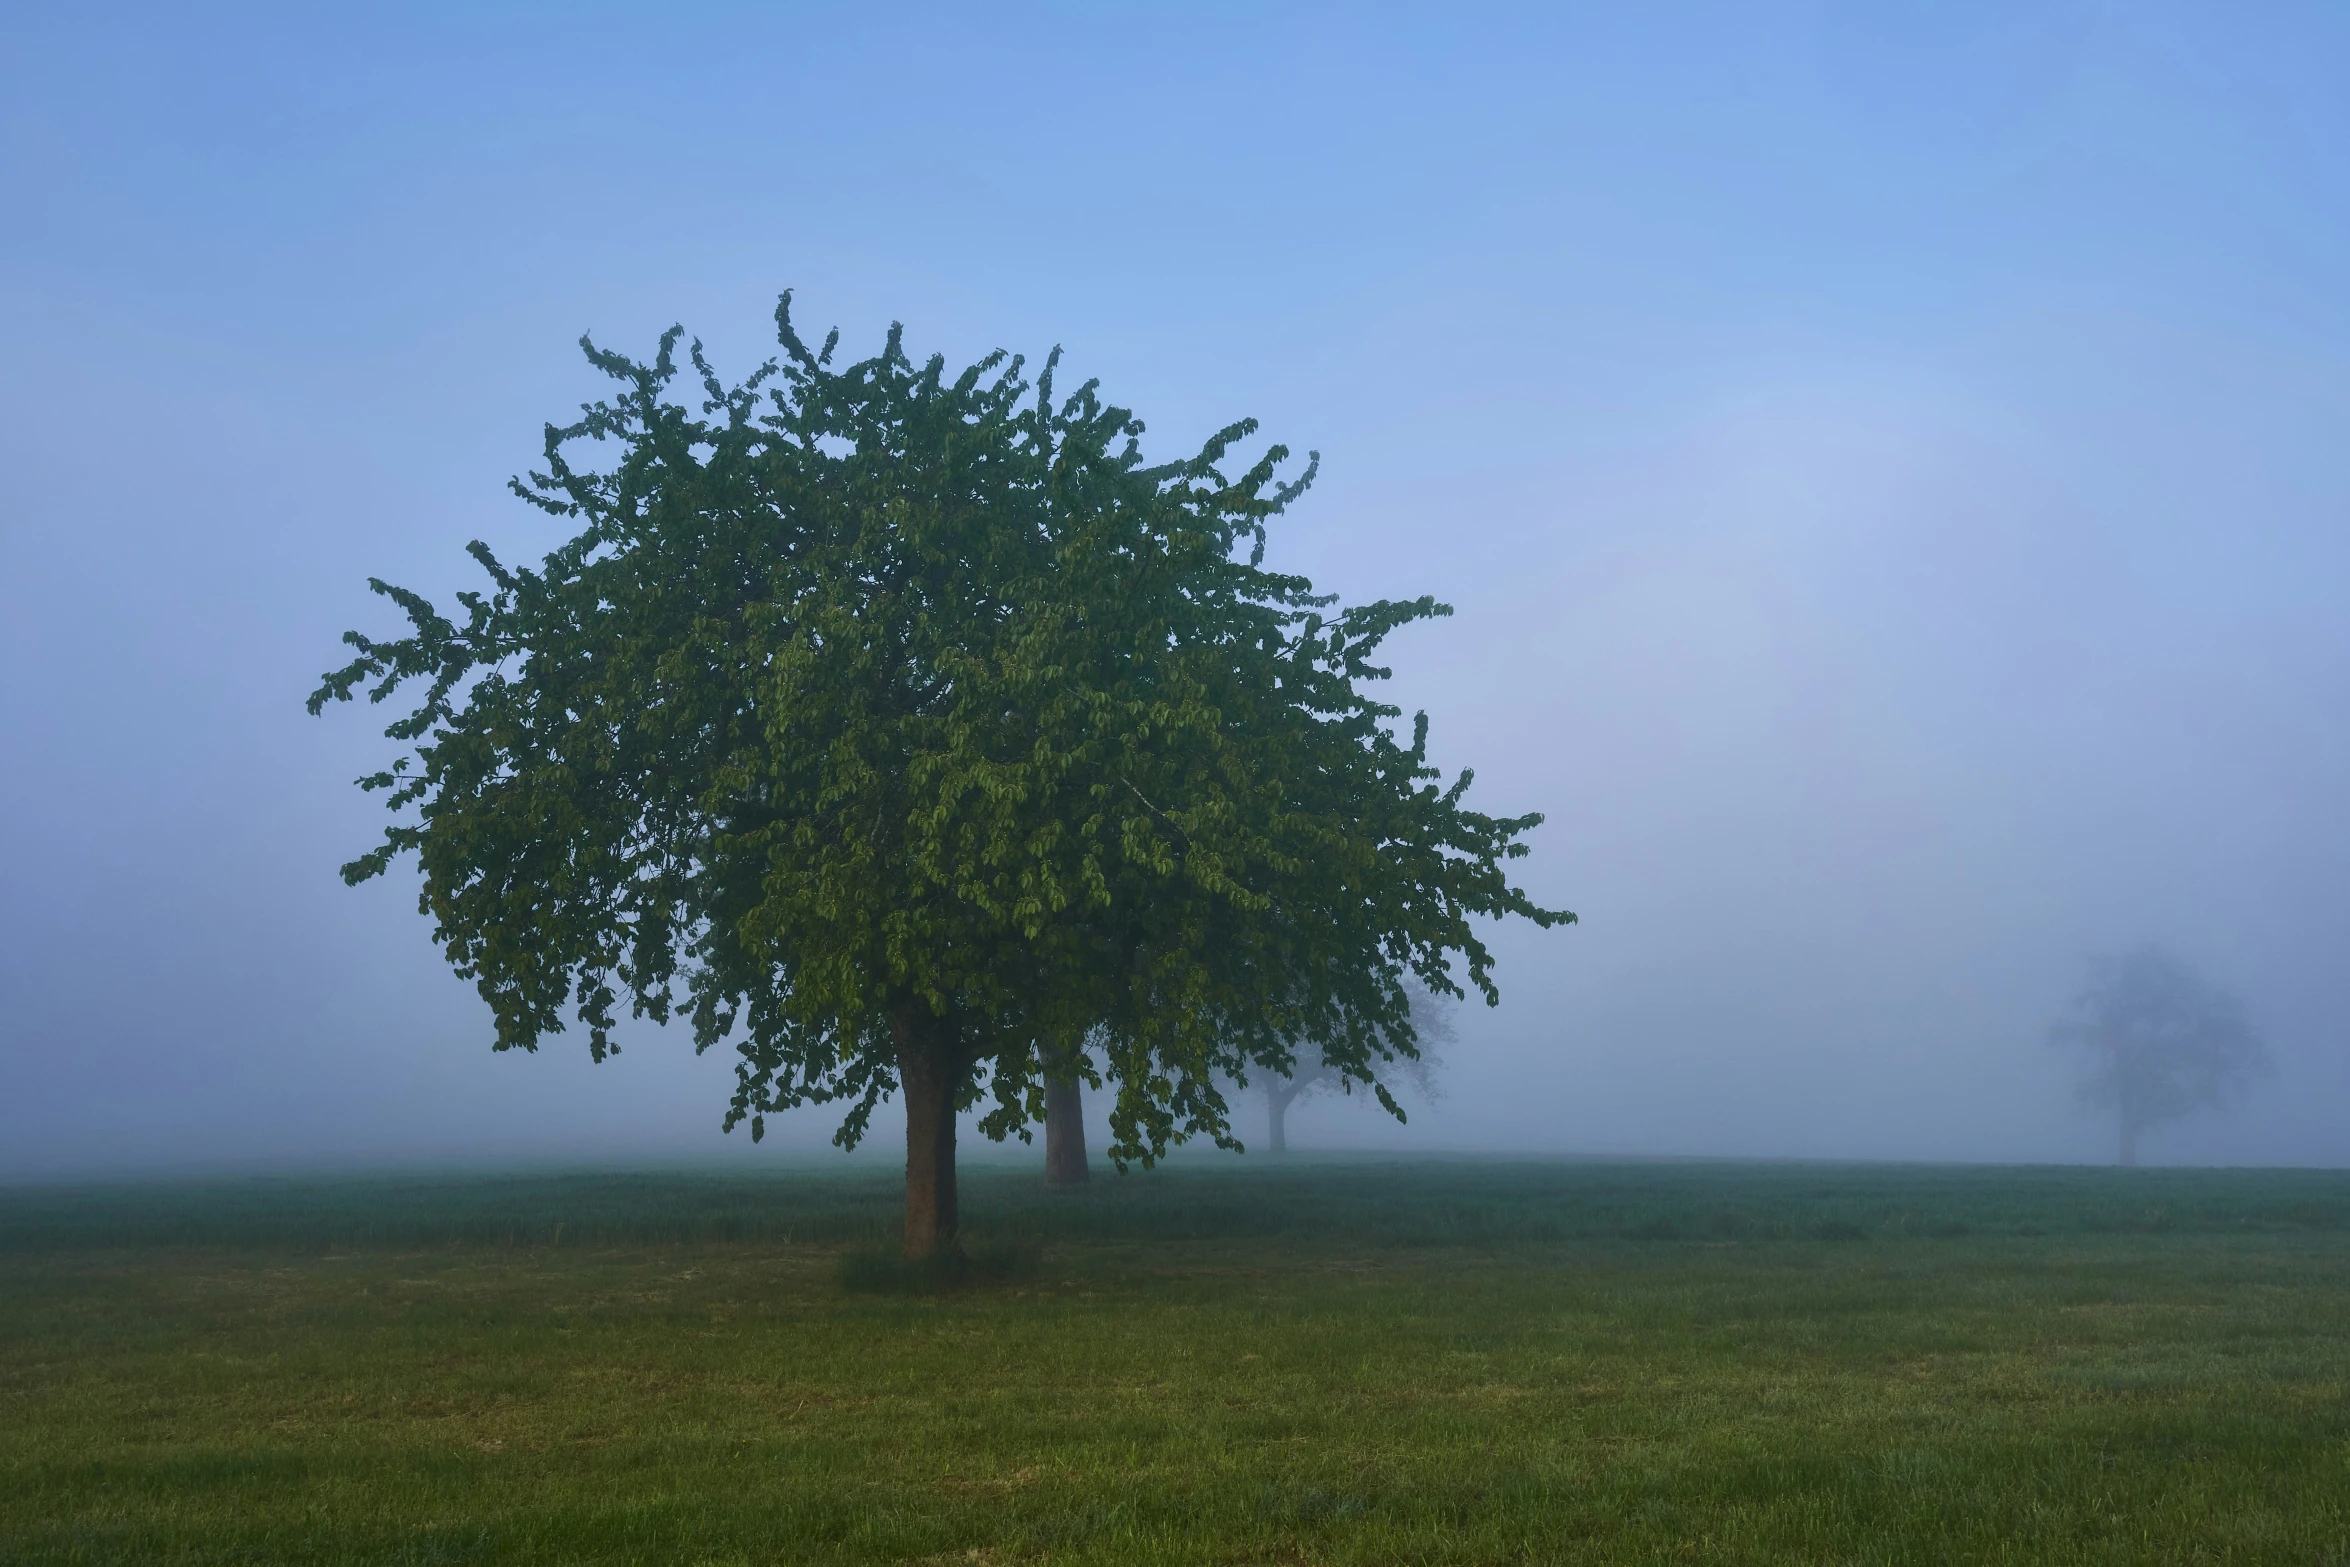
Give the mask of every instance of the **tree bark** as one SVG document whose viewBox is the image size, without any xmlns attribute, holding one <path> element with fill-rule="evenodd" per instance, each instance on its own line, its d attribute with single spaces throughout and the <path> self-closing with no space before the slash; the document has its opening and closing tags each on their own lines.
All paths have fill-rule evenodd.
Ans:
<svg viewBox="0 0 2350 1567">
<path fill-rule="evenodd" d="M 1046 1184 L 1056 1187 L 1072 1187 L 1089 1183 L 1082 1105 L 1082 1085 L 1076 1078 L 1047 1078 L 1045 1085 Z"/>
<path fill-rule="evenodd" d="M 959 1225 L 955 1160 L 956 1100 L 965 1070 L 954 1025 L 917 1001 L 894 1010 L 891 1020 L 899 1055 L 901 1085 L 907 1113 L 907 1146 L 904 1250 L 909 1259 L 925 1258 L 954 1249 Z"/>
<path fill-rule="evenodd" d="M 1284 1094 L 1282 1084 L 1268 1082 L 1267 1091 L 1268 1115 L 1268 1153 L 1274 1155 L 1284 1155 L 1287 1147 L 1285 1125 L 1286 1112 L 1294 1096 L 1294 1090 Z"/>
</svg>

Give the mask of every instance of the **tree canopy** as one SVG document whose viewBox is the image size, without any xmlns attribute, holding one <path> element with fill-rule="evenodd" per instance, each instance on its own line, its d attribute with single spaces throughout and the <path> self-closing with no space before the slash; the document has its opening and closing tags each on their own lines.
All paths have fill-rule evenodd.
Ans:
<svg viewBox="0 0 2350 1567">
<path fill-rule="evenodd" d="M 727 1128 L 808 1102 L 846 1105 L 836 1141 L 854 1145 L 883 1097 L 902 1091 L 909 1115 L 909 1247 L 952 1243 L 954 1109 L 984 1102 L 988 1135 L 1018 1134 L 1039 1117 L 1048 1058 L 1114 1088 L 1112 1158 L 1150 1160 L 1187 1135 L 1233 1142 L 1216 1076 L 1294 1070 L 1301 1047 L 1373 1089 L 1378 1065 L 1416 1050 L 1408 978 L 1439 994 L 1496 993 L 1476 918 L 1516 914 L 1550 926 L 1574 917 L 1535 906 L 1504 872 L 1540 816 L 1488 817 L 1463 805 L 1469 772 L 1446 782 L 1427 761 L 1424 713 L 1404 739 L 1364 686 L 1388 674 L 1372 660 L 1390 632 L 1449 610 L 1428 598 L 1345 607 L 1263 564 L 1267 525 L 1312 483 L 1277 445 L 1228 476 L 1227 459 L 1256 427 L 1239 421 L 1178 463 L 1145 462 L 1141 422 L 1086 385 L 1055 399 L 1056 350 L 1034 379 L 1000 351 L 950 377 L 941 358 L 911 360 L 894 325 L 877 356 L 838 366 L 838 332 L 813 350 L 793 328 L 787 293 L 775 315 L 782 354 L 731 386 L 689 345 L 697 405 L 679 400 L 678 328 L 645 363 L 581 342 L 616 391 L 545 435 L 543 466 L 512 487 L 579 531 L 531 570 L 469 546 L 489 582 L 446 616 L 418 593 L 370 580 L 408 619 L 396 640 L 346 633 L 355 655 L 309 703 L 422 694 L 385 732 L 406 749 L 361 787 L 384 792 L 398 819 L 343 875 L 356 884 L 414 852 L 436 941 L 490 1005 L 498 1049 L 527 1048 L 577 1022 L 597 1059 L 614 1049 L 618 1013 L 690 1021 L 698 1050 L 729 1041 L 739 1056 Z"/>
</svg>

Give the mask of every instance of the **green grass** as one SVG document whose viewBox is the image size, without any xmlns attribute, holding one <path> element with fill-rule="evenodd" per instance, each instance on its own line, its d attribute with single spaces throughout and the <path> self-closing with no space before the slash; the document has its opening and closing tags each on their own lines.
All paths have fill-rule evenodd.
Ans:
<svg viewBox="0 0 2350 1567">
<path fill-rule="evenodd" d="M 2350 1562 L 2350 1177 L 2342 1174 L 1302 1160 L 1285 1167 L 1206 1161 L 1051 1196 L 1028 1169 L 977 1168 L 964 1189 L 975 1254 L 1000 1260 L 952 1290 L 898 1291 L 873 1249 L 895 1219 L 895 1190 L 871 1168 L 777 1174 L 432 1178 L 0 1191 L 0 1561 L 13 1562 L 1836 1562 Z"/>
</svg>

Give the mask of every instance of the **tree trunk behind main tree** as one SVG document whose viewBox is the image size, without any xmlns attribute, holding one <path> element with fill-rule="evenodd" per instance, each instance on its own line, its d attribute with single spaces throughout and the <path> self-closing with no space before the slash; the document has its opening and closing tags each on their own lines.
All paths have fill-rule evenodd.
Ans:
<svg viewBox="0 0 2350 1567">
<path fill-rule="evenodd" d="M 1087 1184 L 1089 1177 L 1083 1120 L 1081 1083 L 1074 1078 L 1047 1078 L 1045 1085 L 1046 1182 L 1049 1186 L 1068 1187 Z"/>
<path fill-rule="evenodd" d="M 964 1070 L 953 1025 L 918 1002 L 899 1009 L 892 1018 L 907 1118 L 907 1146 L 904 1248 L 908 1258 L 919 1259 L 952 1250 L 957 1242 L 958 1216 L 955 1155 L 956 1101 Z"/>
<path fill-rule="evenodd" d="M 1274 1155 L 1286 1154 L 1286 1134 L 1285 1123 L 1286 1114 L 1295 1091 L 1284 1093 L 1285 1084 L 1269 1083 L 1267 1091 L 1268 1117 L 1268 1153 Z"/>
</svg>

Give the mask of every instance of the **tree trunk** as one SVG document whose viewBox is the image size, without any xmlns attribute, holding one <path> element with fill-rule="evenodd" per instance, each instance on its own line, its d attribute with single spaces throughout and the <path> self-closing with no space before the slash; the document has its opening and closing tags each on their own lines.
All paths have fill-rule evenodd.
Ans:
<svg viewBox="0 0 2350 1567">
<path fill-rule="evenodd" d="M 901 1085 L 907 1113 L 907 1147 L 904 1248 L 909 1259 L 926 1258 L 955 1248 L 958 1226 L 955 1154 L 957 1096 L 965 1069 L 955 1028 L 918 1001 L 897 1009 L 890 1020 L 899 1052 Z"/>
<path fill-rule="evenodd" d="M 1086 1184 L 1089 1180 L 1082 1107 L 1082 1085 L 1076 1078 L 1047 1078 L 1045 1085 L 1046 1184 L 1056 1187 L 1072 1187 Z"/>
<path fill-rule="evenodd" d="M 1267 1091 L 1268 1113 L 1268 1152 L 1273 1155 L 1286 1154 L 1285 1116 L 1294 1094 L 1281 1091 L 1285 1085 L 1268 1083 Z"/>
<path fill-rule="evenodd" d="M 2126 1167 L 2136 1166 L 2138 1162 L 2137 1147 L 2140 1127 L 2136 1119 L 2124 1113 L 2120 1122 L 2119 1163 Z"/>
</svg>

